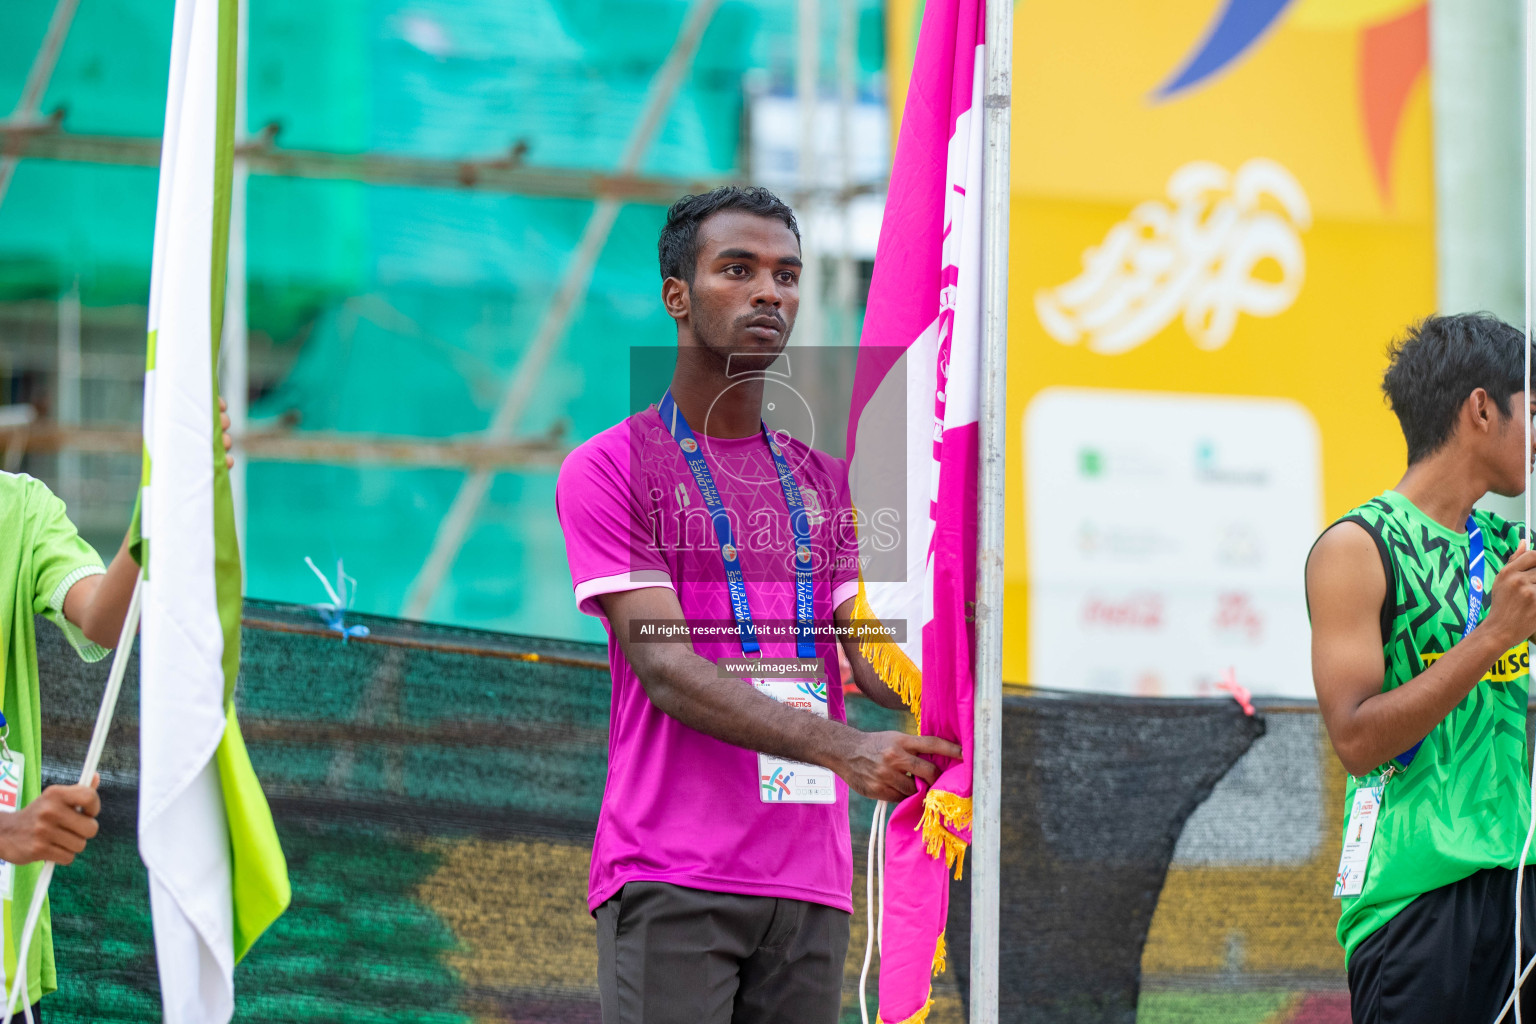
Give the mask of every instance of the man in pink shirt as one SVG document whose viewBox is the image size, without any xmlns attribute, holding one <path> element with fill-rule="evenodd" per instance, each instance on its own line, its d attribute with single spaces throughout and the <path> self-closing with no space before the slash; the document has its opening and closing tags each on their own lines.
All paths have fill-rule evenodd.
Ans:
<svg viewBox="0 0 1536 1024">
<path fill-rule="evenodd" d="M 584 442 L 566 459 L 556 497 L 579 609 L 604 619 L 613 685 L 608 778 L 593 849 L 589 902 L 598 924 L 599 977 L 604 1024 L 832 1024 L 838 1017 L 852 903 L 847 788 L 874 799 L 899 800 L 937 772 L 921 754 L 960 755 L 948 741 L 896 732 L 864 733 L 847 726 L 831 623 L 848 624 L 858 585 L 858 549 L 844 464 L 762 424 L 763 373 L 779 359 L 795 321 L 801 266 L 798 228 L 791 209 L 764 189 L 727 186 L 673 205 L 659 241 L 663 303 L 678 327 L 678 357 L 670 388 L 659 403 Z M 846 636 L 842 641 L 862 692 L 886 707 L 902 706 Z"/>
</svg>

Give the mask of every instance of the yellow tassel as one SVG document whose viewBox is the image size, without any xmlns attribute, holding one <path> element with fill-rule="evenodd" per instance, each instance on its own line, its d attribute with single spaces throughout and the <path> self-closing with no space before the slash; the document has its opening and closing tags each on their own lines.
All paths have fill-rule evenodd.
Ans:
<svg viewBox="0 0 1536 1024">
<path fill-rule="evenodd" d="M 872 665 L 880 679 L 899 695 L 913 716 L 920 719 L 922 682 L 920 670 L 895 642 L 865 639 L 860 641 L 859 651 Z M 853 621 L 879 621 L 869 603 L 861 576 L 852 614 Z"/>
<path fill-rule="evenodd" d="M 899 1022 L 885 1022 L 877 1013 L 876 1024 L 925 1024 L 934 1002 L 930 998 L 925 1006 L 911 1016 Z"/>
<path fill-rule="evenodd" d="M 945 933 L 941 932 L 937 941 L 932 974 L 937 976 L 945 972 L 947 968 L 947 947 Z"/>
<path fill-rule="evenodd" d="M 948 791 L 932 788 L 925 797 L 925 810 L 930 807 L 935 808 L 942 817 L 945 823 L 954 828 L 969 828 L 972 824 L 972 799 Z"/>
<path fill-rule="evenodd" d="M 927 853 L 935 858 L 943 853 L 947 870 L 953 867 L 955 879 L 960 879 L 963 871 L 963 855 L 966 843 L 950 831 L 950 827 L 969 827 L 972 822 L 972 800 L 943 790 L 930 790 L 924 801 L 924 810 L 919 825 Z"/>
</svg>

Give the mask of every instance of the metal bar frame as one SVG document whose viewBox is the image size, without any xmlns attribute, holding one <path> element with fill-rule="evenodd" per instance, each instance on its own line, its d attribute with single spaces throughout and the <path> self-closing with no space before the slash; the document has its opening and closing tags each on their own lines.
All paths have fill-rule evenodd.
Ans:
<svg viewBox="0 0 1536 1024">
<path fill-rule="evenodd" d="M 456 468 L 478 471 L 509 469 L 556 470 L 570 448 L 557 436 L 486 441 L 481 435 L 435 439 L 335 432 L 258 432 L 235 436 L 235 450 L 254 461 L 335 464 L 363 463 L 411 468 Z M 10 424 L 0 422 L 0 452 L 16 445 L 19 453 L 55 453 L 64 451 L 135 456 L 142 454 L 142 431 L 131 428 L 73 428 L 38 422 Z"/>
<path fill-rule="evenodd" d="M 705 191 L 728 180 L 724 178 L 688 178 L 600 172 L 587 169 L 527 166 L 516 156 L 440 159 L 371 153 L 348 153 L 275 147 L 271 128 L 236 147 L 236 156 L 247 162 L 251 173 L 268 176 L 362 182 L 375 185 L 502 193 L 536 197 L 585 199 L 604 198 L 634 202 L 669 203 L 689 191 Z M 0 150 L 16 158 L 145 167 L 159 166 L 161 138 L 66 132 L 58 119 L 12 119 L 0 120 Z"/>
</svg>

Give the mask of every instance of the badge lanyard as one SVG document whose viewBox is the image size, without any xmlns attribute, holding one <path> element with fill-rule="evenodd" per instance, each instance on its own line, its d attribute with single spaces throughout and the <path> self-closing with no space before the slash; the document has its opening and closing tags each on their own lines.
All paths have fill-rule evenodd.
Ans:
<svg viewBox="0 0 1536 1024">
<path fill-rule="evenodd" d="M 1484 544 L 1481 528 L 1477 525 L 1473 516 L 1469 515 L 1466 522 L 1466 529 L 1468 537 L 1468 605 L 1464 628 L 1461 639 L 1465 640 L 1477 625 L 1481 616 L 1483 601 Z M 1406 769 L 1413 761 L 1424 740 L 1420 740 L 1407 751 L 1394 759 L 1402 766 L 1395 771 Z"/>
<path fill-rule="evenodd" d="M 8 745 L 8 740 L 9 730 L 8 723 L 3 713 L 0 713 L 0 761 L 10 763 L 14 761 L 14 757 Z"/>
<path fill-rule="evenodd" d="M 761 651 L 750 608 L 743 574 L 729 519 L 698 441 L 668 389 L 657 410 L 677 443 L 698 486 L 713 524 L 719 544 L 740 644 L 744 655 L 760 655 Z M 778 444 L 771 438 L 764 424 L 762 434 L 773 459 L 788 511 L 795 545 L 796 633 L 797 656 L 801 658 L 816 658 L 813 633 L 814 617 L 809 522 L 799 488 Z"/>
</svg>

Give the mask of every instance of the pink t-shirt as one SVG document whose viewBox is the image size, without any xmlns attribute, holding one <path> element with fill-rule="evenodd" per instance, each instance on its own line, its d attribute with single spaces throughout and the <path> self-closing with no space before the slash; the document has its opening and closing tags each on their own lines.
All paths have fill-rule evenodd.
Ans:
<svg viewBox="0 0 1536 1024">
<path fill-rule="evenodd" d="M 588 907 L 593 910 L 631 881 L 657 881 L 717 892 L 792 898 L 851 911 L 851 858 L 846 785 L 839 779 L 835 804 L 765 804 L 759 794 L 757 753 L 700 733 L 655 708 L 605 620 L 613 685 L 608 776 L 593 848 Z M 734 631 L 715 628 L 733 621 L 722 557 L 703 498 L 674 440 L 653 406 L 592 438 L 570 453 L 560 469 L 556 498 L 579 609 L 602 617 L 598 595 L 654 586 L 673 588 L 689 624 L 708 623 L 714 634 L 693 639 L 694 652 L 711 662 L 743 656 Z M 791 625 L 795 618 L 794 549 L 788 511 L 771 456 L 761 434 L 737 440 L 697 436 L 732 524 L 764 657 L 794 658 L 797 646 L 786 628 L 770 636 L 764 624 Z M 782 447 L 804 499 L 811 525 L 816 623 L 825 627 L 838 605 L 858 592 L 857 546 L 844 463 L 791 439 Z M 815 645 L 825 668 L 831 718 L 846 721 L 834 641 L 825 638 Z M 721 678 L 718 685 L 750 685 L 738 679 Z"/>
</svg>

